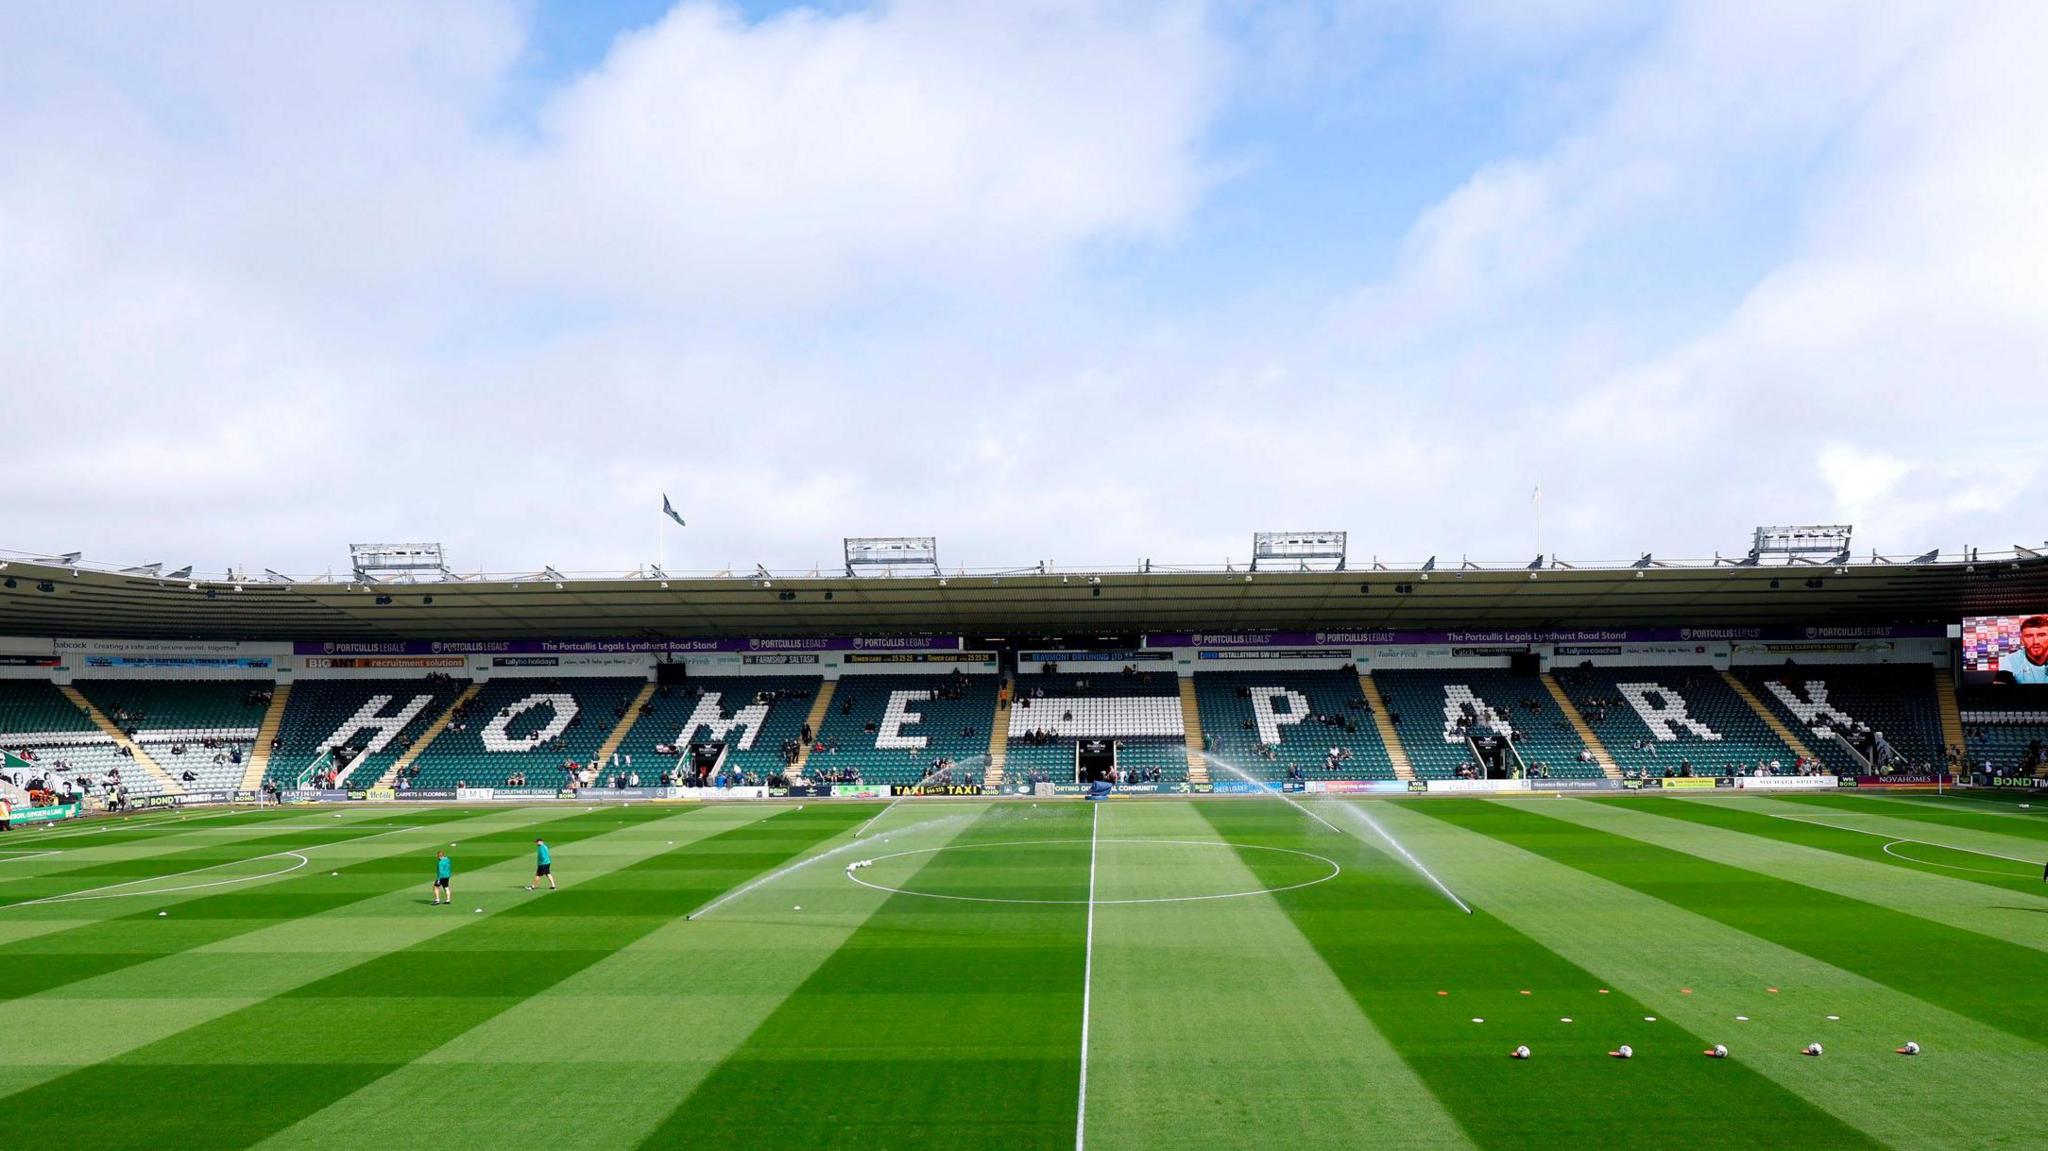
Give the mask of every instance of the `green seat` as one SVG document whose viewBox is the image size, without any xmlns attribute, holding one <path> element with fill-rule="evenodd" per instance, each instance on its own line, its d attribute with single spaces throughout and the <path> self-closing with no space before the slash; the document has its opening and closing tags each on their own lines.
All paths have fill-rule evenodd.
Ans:
<svg viewBox="0 0 2048 1151">
<path fill-rule="evenodd" d="M 1271 781 L 1284 779 L 1291 768 L 1307 779 L 1394 779 L 1393 765 L 1354 673 L 1336 670 L 1275 672 L 1261 671 L 1197 672 L 1193 676 L 1207 753 L 1212 760 L 1212 779 L 1227 775 L 1214 760 L 1230 763 L 1257 779 Z M 1351 753 L 1334 767 L 1329 766 L 1333 747 Z"/>
<path fill-rule="evenodd" d="M 934 759 L 953 760 L 955 780 L 981 782 L 986 773 L 988 744 L 1000 680 L 992 675 L 940 675 L 858 674 L 840 678 L 818 738 L 834 750 L 812 753 L 806 770 L 811 777 L 857 772 L 864 783 L 913 784 L 929 776 Z M 892 740 L 886 730 L 893 701 L 916 722 L 902 723 Z"/>
<path fill-rule="evenodd" d="M 370 787 L 415 743 L 467 685 L 467 680 L 414 678 L 302 679 L 296 682 L 287 701 L 265 778 L 287 788 L 337 744 L 361 753 L 348 760 L 345 786 Z"/>
<path fill-rule="evenodd" d="M 1395 729 L 1419 778 L 1452 778 L 1472 758 L 1465 739 L 1453 727 L 1452 715 L 1476 716 L 1479 709 L 1465 699 L 1466 692 L 1517 732 L 1515 747 L 1526 766 L 1541 765 L 1551 778 L 1600 778 L 1604 773 L 1598 765 L 1579 760 L 1585 746 L 1538 676 L 1518 675 L 1498 667 L 1468 669 L 1407 669 L 1374 671 L 1373 678 L 1391 715 L 1399 717 Z"/>
</svg>

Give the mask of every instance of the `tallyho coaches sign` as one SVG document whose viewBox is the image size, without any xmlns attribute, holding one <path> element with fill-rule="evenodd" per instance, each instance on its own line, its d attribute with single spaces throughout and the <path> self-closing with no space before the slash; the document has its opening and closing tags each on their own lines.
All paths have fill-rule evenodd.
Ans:
<svg viewBox="0 0 2048 1151">
<path fill-rule="evenodd" d="M 1929 639 L 1945 637 L 1946 629 L 1940 625 L 1907 626 L 1555 629 L 1512 629 L 1440 631 L 1368 630 L 1307 632 L 1165 633 L 1147 635 L 1143 641 L 1147 648 L 1297 648 L 1387 645 L 1495 645 L 1768 641 L 1811 642 L 1858 640 Z"/>
<path fill-rule="evenodd" d="M 960 636 L 856 636 L 848 637 L 802 637 L 666 639 L 534 639 L 464 641 L 347 641 L 294 643 L 294 653 L 301 656 L 360 657 L 364 656 L 643 654 L 857 652 L 957 651 L 964 647 Z"/>
</svg>

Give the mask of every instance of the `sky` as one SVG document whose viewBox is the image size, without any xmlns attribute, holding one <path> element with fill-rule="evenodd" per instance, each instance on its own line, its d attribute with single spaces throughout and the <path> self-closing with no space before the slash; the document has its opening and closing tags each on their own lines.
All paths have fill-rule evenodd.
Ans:
<svg viewBox="0 0 2048 1151">
<path fill-rule="evenodd" d="M 1348 530 L 1352 560 L 1607 561 L 1742 553 L 1757 524 L 1853 523 L 1859 553 L 2037 546 L 2048 529 L 2043 453 L 2020 425 L 2048 378 L 2048 4 L 1442 0 L 767 3 L 553 0 L 0 6 L 0 424 L 9 442 L 0 548 L 217 570 L 345 571 L 349 542 L 440 541 L 463 572 L 834 568 L 845 535 L 935 535 L 946 567 L 1243 563 L 1255 530 Z M 661 530 L 664 492 L 689 522 Z"/>
</svg>

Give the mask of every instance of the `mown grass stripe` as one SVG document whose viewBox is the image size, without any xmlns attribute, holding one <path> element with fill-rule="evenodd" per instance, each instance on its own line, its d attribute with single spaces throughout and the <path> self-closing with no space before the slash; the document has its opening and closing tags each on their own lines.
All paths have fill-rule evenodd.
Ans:
<svg viewBox="0 0 2048 1151">
<path fill-rule="evenodd" d="M 36 826 L 42 829 L 30 832 L 27 824 L 16 829 L 23 834 L 13 843 L 48 843 L 60 846 L 84 844 L 120 844 L 140 842 L 169 835 L 184 835 L 198 827 L 214 825 L 228 827 L 260 828 L 263 823 L 283 822 L 292 818 L 304 818 L 303 812 L 276 808 L 254 809 L 225 808 L 194 812 L 168 810 L 134 815 L 88 817 L 74 821 Z"/>
<path fill-rule="evenodd" d="M 667 1118 L 677 1102 L 732 1053 L 890 897 L 846 881 L 843 855 L 789 873 L 714 914 L 691 922 L 674 920 L 565 982 L 525 1001 L 266 1141 L 263 1151 L 311 1151 L 343 1145 L 458 1147 L 571 1146 L 595 1151 L 633 1147 Z M 947 801 L 921 801 L 914 812 L 921 822 L 940 816 L 944 825 L 919 831 L 890 832 L 910 819 L 893 819 L 862 840 L 877 852 L 948 843 L 971 810 Z M 576 1107 L 532 1107 L 534 1076 L 575 1083 Z M 452 1096 L 463 1099 L 461 1108 L 440 1106 Z"/>
<path fill-rule="evenodd" d="M 1416 810 L 1645 893 L 2026 1039 L 2036 1037 L 2048 1012 L 2048 982 L 2003 978 L 2002 974 L 2039 970 L 2040 954 L 2023 947 L 1886 908 L 1542 814 L 1543 809 L 1491 800 L 1471 803 L 1423 803 Z M 2000 978 L 1956 979 L 1958 973 L 2000 973 Z"/>
<path fill-rule="evenodd" d="M 334 911 L 297 918 L 19 1002 L 10 1027 L 0 1031 L 0 1065 L 15 1061 L 52 1065 L 42 1077 L 110 1059 L 249 1006 L 365 960 L 476 923 L 469 916 L 419 913 L 428 896 L 424 888 L 409 885 Z M 674 817 L 579 841 L 574 848 L 578 871 L 591 876 L 648 854 L 638 840 L 657 836 L 683 843 L 724 830 L 732 821 L 707 814 L 688 819 Z M 523 848 L 516 857 L 474 870 L 458 867 L 458 894 L 477 897 L 491 912 L 528 897 L 518 890 L 530 875 L 531 855 Z M 430 866 L 429 845 L 409 848 L 406 870 L 417 878 Z M 447 831 L 450 836 L 480 831 L 472 822 Z M 493 824 L 520 812 L 494 812 Z M 458 847 L 456 857 L 476 863 Z M 539 810 L 525 809 L 528 824 Z M 751 819 L 768 813 L 759 810 L 745 813 Z"/>
<path fill-rule="evenodd" d="M 2048 843 L 2048 820 L 2029 819 L 2012 814 L 1939 806 L 1940 801 L 1837 793 L 1810 795 L 1783 795 L 1783 802 L 1830 811 L 1842 811 L 1904 819 Z"/>
<path fill-rule="evenodd" d="M 1090 1145 L 1126 1151 L 1180 1151 L 1192 1147 L 1278 1147 L 1301 1149 L 1388 1147 L 1451 1150 L 1473 1146 L 1443 1106 L 1375 1028 L 1317 951 L 1270 897 L 1193 902 L 1098 904 L 1093 1039 L 1088 1134 Z M 1192 893 L 1254 890 L 1264 885 L 1190 803 L 1112 803 L 1103 809 L 1102 898 L 1151 899 Z M 1292 874 L 1305 878 L 1323 871 L 1305 859 Z M 1205 847 L 1147 843 L 1159 839 L 1215 844 Z"/>
<path fill-rule="evenodd" d="M 9 916 L 50 913 L 14 907 L 136 879 L 194 870 L 278 852 L 343 843 L 377 833 L 380 829 L 358 829 L 349 821 L 334 821 L 330 826 L 282 831 L 263 829 L 254 838 L 190 843 L 191 836 L 167 845 L 174 850 L 113 858 L 92 858 L 78 864 L 56 857 L 63 864 L 38 873 L 10 873 L 5 889 L 0 889 L 0 911 Z M 427 825 L 455 818 L 454 813 L 430 812 L 417 822 Z M 208 831 L 235 830 L 236 824 L 215 824 Z M 95 842 L 94 851 L 108 845 Z"/>
<path fill-rule="evenodd" d="M 1968 846 L 1945 847 L 1937 840 L 1903 841 L 1907 838 L 1876 828 L 1857 828 L 1830 820 L 1827 811 L 1811 812 L 1805 808 L 1786 814 L 1735 806 L 1723 801 L 1677 799 L 1636 804 L 1637 810 L 1815 848 L 1851 858 L 2018 892 L 2029 898 L 2042 897 L 2041 863 L 2008 858 L 2009 852 L 1973 853 Z M 1935 836 L 1943 833 L 1932 827 L 1920 835 Z M 1836 820 L 1861 813 L 1838 813 Z"/>
<path fill-rule="evenodd" d="M 1668 1148 L 1676 1141 L 1718 1147 L 1875 1146 L 1866 1136 L 1738 1061 L 1709 1061 L 1697 1055 L 1705 1040 L 1668 1020 L 1642 1021 L 1655 1012 L 1618 989 L 1600 996 L 1600 980 L 1477 905 L 1474 915 L 1460 913 L 1400 862 L 1348 837 L 1305 833 L 1302 819 L 1276 804 L 1213 801 L 1199 808 L 1218 833 L 1235 842 L 1298 846 L 1310 841 L 1345 865 L 1338 880 L 1273 896 L 1344 984 L 1361 1009 L 1476 1143 L 1483 1147 L 1584 1146 L 1607 1148 Z M 1556 1032 L 1556 1019 L 1566 1014 L 1575 1018 L 1573 1039 L 1545 1044 L 1540 1058 L 1515 1062 L 1507 1057 L 1513 1045 Z M 1612 1060 L 1604 1053 L 1621 1042 L 1638 1049 L 1633 1061 Z M 1253 850 L 1240 855 L 1255 874 L 1272 866 Z"/>
<path fill-rule="evenodd" d="M 2037 950 L 2048 950 L 2048 916 L 2037 912 L 2038 903 L 1998 888 L 1967 882 L 1957 878 L 1886 866 L 1814 848 L 1681 819 L 1660 818 L 1654 812 L 1664 799 L 1646 798 L 1639 807 L 1570 800 L 1543 804 L 1541 810 L 1552 817 L 1808 887 Z"/>
<path fill-rule="evenodd" d="M 330 869 L 343 871 L 344 881 L 313 885 L 297 883 L 278 891 L 256 883 L 243 890 L 230 888 L 82 904 L 47 904 L 4 912 L 0 915 L 50 914 L 98 916 L 88 922 L 0 945 L 0 1001 L 20 999 L 247 934 L 284 921 L 333 910 L 418 883 L 426 871 L 419 861 L 399 858 L 408 841 L 403 835 L 388 838 L 391 854 Z M 530 824 L 470 837 L 467 846 L 479 863 L 511 858 L 530 848 Z M 593 813 L 571 815 L 547 821 L 548 834 L 567 841 L 600 834 L 616 826 L 616 818 Z M 463 825 L 464 815 L 422 820 L 422 832 Z M 163 857 L 168 862 L 189 862 L 189 853 L 179 852 Z M 323 847 L 348 844 L 350 837 L 323 840 Z M 157 910 L 172 908 L 170 923 L 156 917 Z M 294 879 L 310 878 L 309 872 L 294 872 Z M 310 847 L 304 838 L 288 842 Z"/>
<path fill-rule="evenodd" d="M 2017 1145 L 2030 1120 L 2010 1106 L 2012 1083 L 2031 1078 L 2047 1051 L 1995 1029 L 1651 896 L 1401 805 L 1380 806 L 1380 818 L 1419 854 L 1438 861 L 1449 880 L 1530 937 L 1704 1038 L 1729 1045 L 1732 1059 L 1742 1062 L 1877 1139 L 1894 1145 L 1958 1151 Z M 1892 1049 L 1908 1038 L 1924 1044 L 1923 1058 L 1903 1060 Z M 1579 1028 L 1551 1021 L 1541 1052 Z M 1825 1041 L 1829 1055 L 1817 1060 L 1799 1055 L 1806 1042 Z"/>
<path fill-rule="evenodd" d="M 657 853 L 616 871 L 567 886 L 418 945 L 383 955 L 125 1055 L 43 1083 L 8 1100 L 13 1135 L 23 1145 L 107 1148 L 155 1145 L 200 1148 L 246 1147 L 283 1129 L 680 915 L 695 901 L 793 857 L 848 828 L 850 813 L 823 810 L 783 813 L 698 841 L 687 852 Z M 676 816 L 667 811 L 632 815 L 629 824 Z M 90 1111 L 71 1106 L 79 1098 L 96 1101 Z M 421 915 L 458 913 L 421 908 Z"/>
<path fill-rule="evenodd" d="M 967 850 L 939 852 L 916 872 L 919 888 L 950 894 L 1065 900 L 1045 905 L 960 902 L 894 894 L 741 1045 L 689 1094 L 641 1146 L 656 1148 L 1070 1148 L 1074 1139 L 1089 807 L 1049 804 L 1042 808 L 994 806 L 954 840 Z"/>
</svg>

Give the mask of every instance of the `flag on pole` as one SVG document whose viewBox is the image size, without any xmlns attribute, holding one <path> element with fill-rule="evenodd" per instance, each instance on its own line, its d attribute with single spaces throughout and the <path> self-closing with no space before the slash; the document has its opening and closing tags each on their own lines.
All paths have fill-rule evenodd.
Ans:
<svg viewBox="0 0 2048 1151">
<path fill-rule="evenodd" d="M 668 496 L 664 492 L 662 497 L 663 503 L 661 512 L 680 526 L 686 526 L 685 521 L 674 508 Z"/>
</svg>

